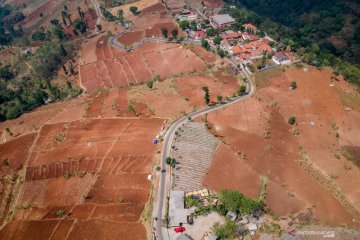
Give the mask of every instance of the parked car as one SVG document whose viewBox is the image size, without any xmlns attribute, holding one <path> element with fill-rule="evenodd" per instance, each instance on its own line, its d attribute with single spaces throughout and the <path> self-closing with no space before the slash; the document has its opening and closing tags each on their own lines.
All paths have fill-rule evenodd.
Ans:
<svg viewBox="0 0 360 240">
<path fill-rule="evenodd" d="M 187 217 L 187 223 L 191 225 L 194 223 L 193 216 L 189 215 Z"/>
<path fill-rule="evenodd" d="M 180 233 L 185 231 L 185 227 L 178 227 L 174 229 L 176 231 L 174 232 Z"/>
</svg>

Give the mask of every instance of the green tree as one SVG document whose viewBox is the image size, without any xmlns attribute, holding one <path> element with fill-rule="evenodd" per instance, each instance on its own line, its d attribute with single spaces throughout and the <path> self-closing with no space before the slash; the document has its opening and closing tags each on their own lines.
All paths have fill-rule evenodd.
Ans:
<svg viewBox="0 0 360 240">
<path fill-rule="evenodd" d="M 148 86 L 151 90 L 153 87 L 153 82 L 154 81 L 150 80 L 146 82 L 147 88 Z"/>
<path fill-rule="evenodd" d="M 44 33 L 44 29 L 45 28 L 41 27 L 35 31 L 32 35 L 33 36 L 31 36 L 33 40 L 38 41 L 44 41 L 46 38 L 46 34 Z"/>
<path fill-rule="evenodd" d="M 138 8 L 136 6 L 132 6 L 129 8 L 130 12 L 132 12 L 135 16 L 137 14 L 138 10 Z"/>
<path fill-rule="evenodd" d="M 184 30 L 189 27 L 189 21 L 185 20 L 181 20 L 179 23 L 179 27 L 183 30 Z"/>
<path fill-rule="evenodd" d="M 203 88 L 202 86 L 202 90 L 206 93 L 204 95 L 205 103 L 208 105 L 210 102 L 209 88 L 206 86 L 204 86 Z"/>
<path fill-rule="evenodd" d="M 76 29 L 82 33 L 85 33 L 87 30 L 87 26 L 85 22 L 85 21 L 77 19 L 76 19 L 74 23 L 75 29 Z"/>
<path fill-rule="evenodd" d="M 67 52 L 64 46 L 62 45 L 64 44 L 60 44 L 61 55 L 63 56 L 67 56 L 68 53 Z"/>
<path fill-rule="evenodd" d="M 214 226 L 214 232 L 216 236 L 220 237 L 220 239 L 233 239 L 235 236 L 236 231 L 237 227 L 235 223 L 230 220 L 231 219 L 226 218 L 225 223 L 223 224 L 216 223 Z"/>
<path fill-rule="evenodd" d="M 214 36 L 216 31 L 215 30 L 214 28 L 210 28 L 205 31 L 206 35 L 210 37 Z"/>
<path fill-rule="evenodd" d="M 217 100 L 220 102 L 222 102 L 223 98 L 222 96 L 217 96 Z"/>
<path fill-rule="evenodd" d="M 290 116 L 288 120 L 288 122 L 290 125 L 294 125 L 296 122 L 296 118 L 294 116 Z"/>
<path fill-rule="evenodd" d="M 213 43 L 216 45 L 220 45 L 222 38 L 218 35 L 213 38 Z"/>
<path fill-rule="evenodd" d="M 11 66 L 7 66 L 3 68 L 2 68 L 0 72 L 0 78 L 2 78 L 6 80 L 9 80 L 14 78 L 14 74 L 11 72 L 10 67 Z"/>
<path fill-rule="evenodd" d="M 72 62 L 70 62 L 69 71 L 71 75 L 74 75 L 75 72 L 74 69 Z"/>
<path fill-rule="evenodd" d="M 168 29 L 166 28 L 162 28 L 161 30 L 164 37 L 164 38 L 168 38 Z"/>
<path fill-rule="evenodd" d="M 219 200 L 225 207 L 228 211 L 238 212 L 240 208 L 242 202 L 243 196 L 244 198 L 243 194 L 238 191 L 232 191 L 225 189 L 223 190 L 221 190 L 218 195 L 219 196 Z"/>
<path fill-rule="evenodd" d="M 246 90 L 246 86 L 245 85 L 241 85 L 238 91 L 238 94 L 239 96 L 245 94 Z"/>
<path fill-rule="evenodd" d="M 178 29 L 173 29 L 172 31 L 172 35 L 174 39 L 177 39 L 178 33 Z"/>
<path fill-rule="evenodd" d="M 201 39 L 201 46 L 206 49 L 209 50 L 210 48 L 209 42 L 205 39 Z"/>
</svg>

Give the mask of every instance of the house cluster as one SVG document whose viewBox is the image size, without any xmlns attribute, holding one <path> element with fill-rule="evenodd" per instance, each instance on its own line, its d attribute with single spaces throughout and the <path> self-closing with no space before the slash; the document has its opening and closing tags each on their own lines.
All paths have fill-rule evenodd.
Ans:
<svg viewBox="0 0 360 240">
<path fill-rule="evenodd" d="M 278 52 L 274 46 L 276 46 L 276 42 L 251 23 L 243 24 L 239 31 L 234 29 L 239 29 L 239 25 L 235 28 L 231 27 L 238 22 L 233 17 L 228 14 L 219 14 L 223 1 L 221 0 L 206 0 L 201 2 L 203 8 L 201 9 L 188 5 L 186 1 L 182 0 L 166 0 L 166 5 L 178 21 L 187 20 L 190 24 L 189 29 L 186 29 L 187 36 L 196 40 L 205 39 L 213 45 L 217 45 L 226 52 L 232 56 L 239 64 L 248 65 L 253 60 L 259 59 L 265 56 L 274 61 L 268 60 L 266 65 L 260 66 L 260 70 L 263 67 L 269 67 L 270 65 L 289 64 L 296 61 L 296 58 L 289 52 Z M 220 36 L 221 40 L 220 45 L 214 43 L 214 36 Z"/>
</svg>

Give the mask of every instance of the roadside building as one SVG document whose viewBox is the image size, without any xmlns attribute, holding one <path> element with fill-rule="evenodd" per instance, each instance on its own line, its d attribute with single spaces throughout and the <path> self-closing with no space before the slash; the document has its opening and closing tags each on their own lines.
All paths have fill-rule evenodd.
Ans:
<svg viewBox="0 0 360 240">
<path fill-rule="evenodd" d="M 228 14 L 222 14 L 224 15 L 219 15 L 211 16 L 210 19 L 211 23 L 215 29 L 220 29 L 224 28 L 229 27 L 236 22 L 234 18 L 233 18 Z"/>
<path fill-rule="evenodd" d="M 185 203 L 184 199 L 185 193 L 184 191 L 171 191 L 170 193 L 169 206 L 169 226 L 172 227 L 181 226 L 179 225 L 187 223 L 187 216 L 191 213 L 191 209 L 185 209 Z"/>
</svg>

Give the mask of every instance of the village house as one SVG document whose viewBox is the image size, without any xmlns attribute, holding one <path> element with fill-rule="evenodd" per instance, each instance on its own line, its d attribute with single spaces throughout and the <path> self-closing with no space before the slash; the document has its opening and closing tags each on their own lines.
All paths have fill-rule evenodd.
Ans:
<svg viewBox="0 0 360 240">
<path fill-rule="evenodd" d="M 254 25 L 250 24 L 245 24 L 242 26 L 246 29 L 244 30 L 248 30 L 254 33 L 256 33 L 258 30 Z"/>
<path fill-rule="evenodd" d="M 284 62 L 289 60 L 288 56 L 283 52 L 278 52 L 274 55 L 273 60 L 278 64 L 280 64 Z"/>
<path fill-rule="evenodd" d="M 222 38 L 228 40 L 228 41 L 233 40 L 238 40 L 240 38 L 240 34 L 236 32 L 232 31 L 226 31 L 222 34 Z"/>
<path fill-rule="evenodd" d="M 233 18 L 228 14 L 224 14 L 222 15 L 218 15 L 212 16 L 210 17 L 210 21 L 213 27 L 217 29 L 221 29 L 224 28 L 229 27 L 236 22 L 234 18 Z"/>
</svg>

